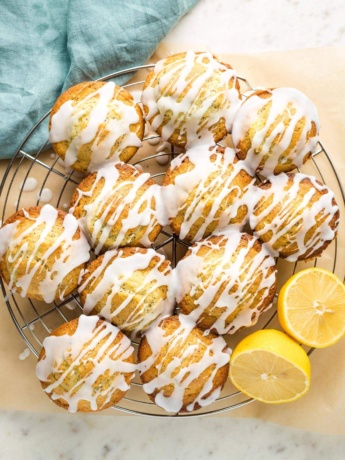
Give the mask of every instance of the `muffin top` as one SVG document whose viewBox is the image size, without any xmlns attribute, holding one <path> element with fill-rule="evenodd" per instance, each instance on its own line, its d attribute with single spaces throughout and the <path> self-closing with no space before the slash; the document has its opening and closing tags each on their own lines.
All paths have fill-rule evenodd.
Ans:
<svg viewBox="0 0 345 460">
<path fill-rule="evenodd" d="M 59 326 L 43 341 L 43 347 L 36 368 L 36 374 L 45 392 L 56 404 L 72 412 L 90 412 L 104 409 L 118 402 L 128 390 L 135 371 L 134 356 L 134 350 L 129 340 L 119 329 L 96 316 L 82 316 Z"/>
<path fill-rule="evenodd" d="M 211 236 L 191 246 L 184 257 L 176 266 L 176 282 L 179 287 L 177 294 L 177 302 L 180 307 L 180 314 L 186 315 L 189 321 L 202 328 L 220 334 L 233 333 L 242 328 L 250 326 L 256 323 L 261 313 L 271 306 L 276 290 L 276 267 L 274 259 L 266 248 L 256 237 L 236 231 L 228 231 L 227 234 Z"/>
<path fill-rule="evenodd" d="M 88 176 L 78 185 L 72 197 L 70 211 L 78 220 L 89 239 L 96 254 L 119 247 L 132 246 L 149 247 L 158 235 L 165 221 L 165 212 L 161 197 L 160 186 L 153 181 L 148 173 L 140 172 L 133 166 L 120 163 L 113 166 L 102 168 Z"/>
<path fill-rule="evenodd" d="M 74 216 L 70 215 L 48 204 L 41 207 L 37 206 L 20 210 L 5 221 L 3 226 L 0 230 L 0 272 L 2 277 L 12 291 L 17 292 L 22 296 L 44 301 L 49 303 L 55 300 L 62 300 L 76 288 L 80 272 L 90 257 L 90 247 Z"/>
<path fill-rule="evenodd" d="M 85 314 L 98 314 L 132 336 L 137 336 L 158 318 L 171 315 L 173 310 L 175 301 L 173 287 L 171 282 L 172 274 L 170 261 L 166 260 L 164 256 L 152 249 L 134 248 L 127 247 L 117 250 L 110 250 L 92 262 L 85 271 L 79 287 L 80 300 Z"/>
<path fill-rule="evenodd" d="M 158 326 L 150 328 L 145 334 L 140 343 L 138 351 L 138 367 L 144 390 L 156 404 L 169 412 L 181 412 L 192 411 L 212 403 L 217 399 L 227 379 L 231 351 L 222 337 L 211 334 L 205 335 L 201 329 L 195 327 L 189 322 L 176 316 L 172 316 L 162 320 Z"/>
<path fill-rule="evenodd" d="M 285 258 L 289 261 L 306 260 L 319 256 L 336 235 L 339 222 L 339 209 L 336 203 L 333 192 L 325 185 L 320 182 L 314 177 L 299 173 L 281 173 L 260 184 L 254 194 L 256 202 L 250 217 L 250 225 L 255 235 L 268 245 L 273 254 Z"/>
<path fill-rule="evenodd" d="M 255 91 L 243 102 L 236 113 L 232 130 L 232 137 L 235 148 L 240 158 L 245 159 L 250 168 L 266 177 L 274 173 L 287 172 L 301 166 L 315 152 L 318 140 L 318 134 L 320 126 L 316 107 L 310 99 L 296 88 L 282 88 L 268 89 Z"/>
<path fill-rule="evenodd" d="M 241 98 L 238 81 L 235 73 L 228 64 L 221 63 L 210 53 L 189 51 L 170 56 L 157 62 L 154 68 L 149 74 L 144 85 L 142 96 L 142 102 L 146 120 L 151 124 L 152 129 L 161 135 L 163 139 L 176 146 L 189 148 L 193 145 L 203 143 L 211 145 L 220 140 L 230 131 L 235 111 Z"/>
<path fill-rule="evenodd" d="M 170 225 L 177 234 L 183 239 L 194 242 L 208 236 L 215 231 L 230 225 L 235 226 L 239 229 L 243 228 L 248 219 L 251 190 L 255 179 L 249 174 L 248 169 L 244 163 L 236 158 L 234 150 L 230 148 L 198 146 L 177 157 L 172 161 L 163 181 L 162 193 Z"/>
<path fill-rule="evenodd" d="M 59 97 L 54 106 L 51 113 L 49 128 L 49 139 L 56 153 L 63 159 L 66 166 L 84 173 L 92 172 L 107 164 L 112 164 L 122 161 L 127 162 L 135 153 L 140 146 L 144 131 L 144 123 L 141 109 L 139 105 L 135 103 L 132 96 L 128 91 L 112 82 L 93 81 L 95 82 L 84 82 L 70 88 Z"/>
</svg>

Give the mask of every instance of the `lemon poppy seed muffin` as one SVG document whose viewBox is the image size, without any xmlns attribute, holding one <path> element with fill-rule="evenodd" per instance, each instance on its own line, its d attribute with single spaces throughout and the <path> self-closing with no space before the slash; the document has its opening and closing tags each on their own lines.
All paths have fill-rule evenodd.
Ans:
<svg viewBox="0 0 345 460">
<path fill-rule="evenodd" d="M 143 389 L 154 402 L 168 412 L 189 412 L 211 404 L 218 398 L 223 387 L 227 380 L 231 351 L 222 337 L 211 334 L 206 334 L 200 329 L 195 327 L 189 322 L 176 316 L 172 316 L 162 320 L 159 324 L 150 328 L 141 339 L 138 350 L 138 368 L 143 385 Z"/>
<path fill-rule="evenodd" d="M 292 262 L 317 258 L 336 236 L 339 222 L 339 210 L 332 191 L 326 186 L 313 177 L 300 173 L 282 173 L 269 179 L 259 185 L 255 194 L 256 203 L 253 208 L 249 223 L 256 236 L 268 246 L 273 254 Z"/>
<path fill-rule="evenodd" d="M 252 169 L 266 177 L 274 173 L 287 172 L 299 167 L 308 160 L 316 150 L 319 130 L 319 121 L 317 109 L 310 99 L 297 89 L 291 88 L 275 88 L 255 91 L 243 102 L 236 113 L 233 125 L 232 134 L 233 143 L 239 157 L 245 160 Z"/>
<path fill-rule="evenodd" d="M 5 221 L 0 231 L 0 275 L 11 291 L 31 299 L 42 300 L 48 303 L 65 299 L 69 294 L 77 288 L 79 276 L 90 256 L 90 247 L 74 216 L 70 215 L 47 204 L 42 207 L 38 206 L 20 210 Z"/>
<path fill-rule="evenodd" d="M 230 225 L 242 229 L 248 220 L 250 199 L 254 178 L 249 174 L 248 169 L 244 163 L 236 158 L 234 150 L 230 148 L 198 146 L 177 157 L 172 161 L 163 181 L 162 193 L 167 211 L 167 217 L 173 230 L 182 239 L 194 242 L 210 235 L 214 232 L 222 229 Z"/>
<path fill-rule="evenodd" d="M 43 341 L 43 347 L 36 368 L 36 374 L 45 392 L 55 404 L 73 413 L 78 412 L 92 412 L 105 409 L 119 402 L 124 396 L 130 387 L 130 383 L 134 376 L 136 367 L 134 363 L 134 349 L 131 345 L 130 340 L 116 327 L 96 316 L 82 316 L 61 325 L 50 333 Z"/>
<path fill-rule="evenodd" d="M 157 62 L 154 68 L 149 74 L 145 82 L 142 94 L 142 100 L 145 117 L 150 124 L 152 129 L 160 135 L 163 139 L 178 147 L 190 147 L 195 144 L 205 143 L 211 145 L 225 137 L 230 130 L 235 112 L 241 98 L 238 81 L 235 73 L 229 65 L 220 63 L 211 53 L 189 51 L 172 55 Z"/>
<path fill-rule="evenodd" d="M 102 253 L 109 249 L 128 246 L 149 247 L 160 233 L 165 215 L 161 198 L 160 188 L 151 178 L 149 174 L 140 172 L 133 166 L 120 163 L 109 167 L 102 168 L 86 177 L 77 187 L 72 197 L 70 205 L 70 211 L 78 220 L 89 240 L 96 254 Z"/>
<path fill-rule="evenodd" d="M 180 308 L 180 315 L 185 315 L 193 324 L 206 330 L 220 334 L 233 333 L 240 329 L 254 325 L 262 313 L 271 307 L 276 290 L 276 267 L 274 259 L 266 248 L 256 237 L 236 231 L 230 231 L 223 235 L 214 235 L 191 246 L 184 257 L 179 262 L 176 268 L 176 282 L 179 287 L 177 294 L 177 302 Z"/>
<path fill-rule="evenodd" d="M 134 337 L 138 335 L 160 317 L 172 315 L 174 307 L 174 295 L 171 283 L 172 272 L 170 261 L 166 260 L 164 256 L 151 249 L 133 248 L 126 247 L 119 250 L 112 250 L 99 257 L 90 264 L 84 273 L 79 290 L 80 299 L 85 314 L 97 314 L 116 325 L 127 334 Z"/>
<path fill-rule="evenodd" d="M 59 97 L 51 112 L 49 127 L 49 138 L 55 152 L 63 159 L 66 166 L 84 173 L 91 172 L 107 164 L 113 164 L 120 161 L 127 162 L 136 152 L 141 145 L 144 133 L 144 121 L 140 106 L 134 102 L 132 95 L 126 90 L 112 82 L 93 81 L 81 83 L 70 88 Z"/>
</svg>

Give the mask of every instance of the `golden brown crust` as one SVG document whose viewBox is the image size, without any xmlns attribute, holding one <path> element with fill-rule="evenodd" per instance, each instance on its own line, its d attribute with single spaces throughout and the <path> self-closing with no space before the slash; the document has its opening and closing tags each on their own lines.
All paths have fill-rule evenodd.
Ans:
<svg viewBox="0 0 345 460">
<path fill-rule="evenodd" d="M 295 240 L 295 236 L 298 232 L 300 220 L 296 219 L 296 223 L 277 240 L 272 249 L 279 251 L 279 257 L 284 258 L 291 256 L 298 251 L 298 246 Z M 301 202 L 306 194 L 311 188 L 315 189 L 315 192 L 307 204 L 307 208 L 319 200 L 321 196 L 328 193 L 327 189 L 316 190 L 310 178 L 306 177 L 300 181 L 298 197 L 296 197 L 295 210 L 299 205 L 301 209 L 298 214 L 301 215 L 305 208 L 301 206 Z M 316 249 L 312 247 L 298 257 L 298 260 L 310 260 L 320 256 L 332 240 L 324 242 L 322 246 Z M 253 230 L 261 230 L 272 221 L 275 216 L 282 210 L 283 203 L 278 203 L 267 217 L 263 218 Z M 321 214 L 317 218 L 316 224 L 309 229 L 305 237 L 305 242 L 312 238 L 316 233 L 320 224 L 324 221 L 325 217 Z M 340 214 L 338 209 L 329 223 L 329 227 L 335 232 Z M 256 204 L 254 211 L 256 215 L 260 214 L 268 204 L 262 200 Z M 268 190 L 272 187 L 270 181 L 266 180 L 257 187 L 263 190 Z M 266 244 L 271 238 L 271 232 L 267 232 L 259 237 Z M 294 183 L 295 173 L 287 173 L 289 187 Z M 315 178 L 315 182 L 322 188 L 324 184 Z M 336 200 L 332 198 L 332 205 L 337 206 Z"/>
<path fill-rule="evenodd" d="M 112 201 L 111 205 L 108 209 L 104 221 L 102 225 L 105 226 L 111 215 L 117 207 L 121 205 L 126 197 L 131 187 L 130 182 L 134 182 L 140 175 L 145 173 L 139 171 L 131 165 L 121 164 L 114 165 L 119 174 L 117 184 L 128 182 L 126 186 L 122 186 L 120 191 L 117 189 L 107 200 L 104 204 L 92 217 L 89 229 L 87 229 L 91 235 L 96 221 L 100 219 L 107 205 Z M 100 193 L 104 185 L 105 178 L 101 178 L 96 185 L 91 196 L 83 196 L 79 199 L 78 189 L 83 192 L 87 192 L 91 190 L 98 174 L 95 172 L 87 176 L 78 186 L 71 198 L 70 207 L 73 208 L 73 214 L 78 220 L 86 215 L 85 206 L 93 202 Z M 148 189 L 156 183 L 149 177 L 141 186 L 130 206 L 124 208 L 112 228 L 101 250 L 102 253 L 113 247 L 116 240 L 122 229 L 122 221 L 127 218 L 130 210 Z M 135 247 L 143 247 L 141 240 L 147 231 L 148 226 L 140 225 L 127 230 L 119 246 L 124 247 L 128 246 Z M 147 238 L 152 242 L 157 238 L 162 228 L 157 220 Z M 155 219 L 153 211 L 156 209 L 156 200 L 154 196 L 149 204 L 150 208 L 145 210 L 145 212 L 151 212 L 151 220 Z M 99 241 L 97 237 L 92 243 L 95 248 L 98 245 Z"/>
<path fill-rule="evenodd" d="M 180 148 L 184 148 L 188 141 L 185 127 L 190 121 L 191 113 L 186 114 L 180 113 L 178 124 L 168 139 L 165 139 L 171 144 Z M 228 133 L 225 120 L 221 115 L 217 121 L 209 129 L 213 135 L 214 143 L 221 141 Z M 211 107 L 205 113 L 200 121 L 200 125 L 205 125 L 211 114 L 218 113 L 224 103 L 223 97 L 220 93 L 217 98 L 213 100 Z M 164 68 L 159 73 L 160 77 L 168 71 L 165 69 L 184 59 L 187 53 L 183 52 L 168 56 L 165 60 Z M 220 92 L 217 79 L 209 79 L 204 83 L 202 92 L 204 98 L 215 92 Z M 161 137 L 164 126 L 171 120 L 173 115 L 170 109 L 161 114 L 163 118 L 163 122 L 157 127 L 156 131 Z M 144 84 L 143 91 L 151 85 L 155 86 L 157 74 L 153 68 L 149 73 Z M 228 83 L 228 89 L 237 89 L 239 99 L 241 99 L 239 80 L 233 76 Z M 196 79 L 199 72 L 204 72 L 195 64 L 188 77 L 190 84 Z M 213 55 L 213 58 L 228 69 L 233 69 L 230 65 L 219 61 L 217 57 Z M 144 103 L 143 108 L 145 118 L 147 119 L 149 112 L 149 108 Z M 152 124 L 157 114 L 147 120 Z M 198 101 L 193 103 L 197 106 L 201 103 Z M 195 54 L 204 54 L 201 52 L 195 52 Z M 225 72 L 222 68 L 219 72 Z M 207 59 L 205 57 L 205 65 Z"/>
<path fill-rule="evenodd" d="M 250 302 L 242 300 L 243 293 L 239 292 L 238 306 L 229 314 L 224 322 L 224 326 L 227 330 L 230 325 L 241 312 L 249 308 L 253 310 L 251 319 L 254 323 L 258 316 L 271 306 L 277 289 L 277 284 L 276 269 L 273 264 L 265 273 L 257 271 L 248 291 Z M 196 254 L 206 260 L 203 272 L 200 275 L 200 286 L 204 284 L 210 274 L 207 270 L 207 265 L 211 271 L 223 258 L 223 248 L 227 242 L 222 235 L 209 237 L 207 241 L 211 242 L 213 247 L 219 247 L 219 251 L 216 251 L 208 245 L 201 245 Z M 199 318 L 197 324 L 202 329 L 209 330 L 216 334 L 217 330 L 212 326 L 226 310 L 226 306 L 215 307 L 213 298 L 211 302 Z M 245 248 L 248 251 L 242 265 L 249 264 L 262 250 L 262 244 L 257 238 L 251 247 L 247 244 L 255 238 L 251 234 L 243 233 L 241 237 L 240 243 L 230 263 L 234 263 L 238 253 Z M 181 314 L 189 315 L 198 306 L 198 299 L 203 292 L 202 288 L 196 286 L 193 290 L 193 294 L 189 293 L 183 297 L 179 304 Z M 268 292 L 264 296 L 264 292 L 260 287 L 263 277 L 269 278 L 275 272 L 275 281 L 271 285 Z M 189 257 L 192 252 L 189 248 L 183 259 Z M 233 327 L 227 331 L 231 334 Z M 257 305 L 260 305 L 257 312 Z"/>
<path fill-rule="evenodd" d="M 51 247 L 59 236 L 64 231 L 63 222 L 66 214 L 63 210 L 58 210 L 56 222 L 39 247 L 35 249 L 35 246 L 41 234 L 42 226 L 38 227 L 24 238 L 24 242 L 28 245 L 28 254 L 35 253 L 34 259 L 31 262 L 30 267 L 34 267 L 37 264 L 41 264 L 41 268 L 36 273 L 31 282 L 27 291 L 26 296 L 31 299 L 44 300 L 40 291 L 39 285 L 46 275 L 47 271 L 51 270 L 56 259 L 62 256 L 62 247 L 57 248 L 42 265 L 43 254 Z M 16 285 L 16 280 L 28 273 L 27 259 L 21 260 L 19 264 L 17 260 L 11 262 L 8 257 L 8 250 L 0 260 L 0 275 L 6 284 L 10 284 L 12 276 L 12 291 L 21 293 L 22 289 Z M 33 206 L 24 210 L 20 210 L 11 216 L 4 222 L 3 226 L 19 221 L 15 233 L 17 237 L 29 229 L 34 224 L 35 220 L 40 214 L 42 206 Z M 61 297 L 65 297 L 75 290 L 78 285 L 79 275 L 86 264 L 84 263 L 70 271 L 64 278 L 58 288 L 54 300 L 59 301 Z M 79 227 L 73 237 L 73 240 L 78 240 L 81 236 Z M 13 249 L 12 255 L 21 249 L 22 242 Z M 26 218 L 25 213 L 30 217 Z"/>
<path fill-rule="evenodd" d="M 194 353 L 183 360 L 182 365 L 176 369 L 173 374 L 178 373 L 180 369 L 187 368 L 193 362 L 199 362 L 202 358 L 206 348 L 217 336 L 211 333 L 207 335 L 200 329 L 196 327 L 192 329 L 184 343 L 184 347 L 195 347 Z M 183 352 L 180 348 L 172 347 L 169 341 L 161 350 L 156 360 L 154 365 L 141 374 L 140 377 L 143 383 L 149 383 L 158 376 L 158 364 L 162 373 L 176 356 L 180 356 Z M 180 413 L 187 412 L 187 407 L 194 403 L 206 383 L 210 378 L 213 368 L 209 367 L 190 383 L 185 390 L 183 400 L 183 404 Z M 206 399 L 216 388 L 223 388 L 227 380 L 229 367 L 229 363 L 219 368 L 212 381 L 212 387 L 208 393 L 204 395 L 202 399 Z M 180 326 L 179 316 L 171 316 L 162 320 L 158 326 L 164 330 L 166 336 L 173 334 Z M 138 363 L 143 362 L 152 355 L 152 351 L 145 336 L 142 337 L 138 349 Z M 162 391 L 165 396 L 170 396 L 173 390 L 173 383 L 169 385 L 165 385 L 164 389 L 157 388 L 153 393 L 148 395 L 150 399 L 154 402 L 157 394 Z M 196 403 L 193 410 L 199 409 L 200 405 Z"/>
<path fill-rule="evenodd" d="M 84 359 L 78 367 L 74 367 L 73 372 L 68 379 L 66 379 L 50 393 L 46 393 L 51 400 L 57 405 L 67 410 L 69 406 L 68 402 L 62 398 L 54 399 L 56 395 L 72 390 L 76 385 L 86 377 L 93 367 L 91 360 Z M 99 395 L 97 398 L 97 411 L 103 410 L 116 404 L 125 396 L 126 392 L 117 388 L 112 394 L 110 400 L 106 402 L 108 395 Z M 78 326 L 79 317 L 62 324 L 51 332 L 49 336 L 58 336 L 68 335 L 72 336 L 75 332 Z M 78 404 L 77 412 L 95 412 L 91 408 L 90 401 L 86 400 L 80 400 Z M 45 389 L 59 379 L 59 375 L 52 372 L 49 376 L 49 381 L 40 381 L 42 388 Z M 107 377 L 104 373 L 97 382 L 99 388 L 103 386 L 107 385 Z M 67 358 L 61 365 L 61 369 L 65 370 L 70 367 L 71 363 Z M 135 364 L 134 351 L 124 362 Z M 119 331 L 113 344 L 119 343 L 123 338 L 123 333 Z M 123 376 L 127 384 L 130 384 L 132 375 L 127 373 Z M 44 359 L 46 354 L 44 346 L 39 355 L 38 361 Z M 95 326 L 97 327 L 106 324 L 104 320 L 100 319 Z M 101 340 L 95 350 L 97 350 L 103 345 Z"/>
<path fill-rule="evenodd" d="M 170 225 L 172 229 L 177 235 L 181 235 L 181 228 L 185 221 L 187 211 L 193 208 L 194 206 L 203 207 L 202 215 L 198 219 L 194 221 L 188 232 L 183 239 L 187 241 L 194 241 L 197 234 L 211 211 L 215 215 L 203 233 L 202 238 L 206 238 L 219 228 L 219 222 L 220 218 L 224 219 L 224 213 L 228 211 L 230 206 L 235 205 L 236 201 L 243 196 L 250 185 L 253 181 L 253 177 L 244 169 L 241 169 L 231 181 L 231 189 L 228 182 L 229 192 L 220 202 L 216 212 L 214 213 L 214 203 L 219 194 L 211 193 L 207 186 L 213 182 L 221 174 L 224 183 L 232 176 L 234 167 L 231 163 L 226 167 L 223 162 L 222 167 L 218 171 L 211 173 L 205 182 L 205 191 L 201 196 L 197 184 L 190 192 L 183 206 L 181 206 L 176 216 L 172 217 L 170 221 Z M 174 185 L 177 178 L 193 170 L 195 166 L 187 157 L 176 167 L 169 167 L 163 179 L 163 186 Z M 246 219 L 248 214 L 248 205 L 244 203 L 238 207 L 236 215 L 228 218 L 228 225 L 238 225 L 242 226 Z M 215 162 L 218 154 L 224 154 L 226 148 L 218 146 L 210 157 L 211 162 Z M 233 164 L 236 164 L 240 161 L 234 156 Z M 188 215 L 188 219 L 193 221 L 193 216 Z M 208 150 L 212 151 L 213 147 Z M 224 192 L 221 189 L 220 193 Z"/>
<path fill-rule="evenodd" d="M 51 112 L 49 124 L 49 131 L 51 128 L 52 118 L 58 111 L 65 102 L 72 100 L 74 105 L 83 101 L 88 96 L 99 89 L 107 83 L 100 81 L 91 81 L 89 82 L 83 82 L 73 86 L 60 95 L 53 107 Z M 136 134 L 141 141 L 143 139 L 145 126 L 142 111 L 139 105 L 134 103 L 132 95 L 126 89 L 122 88 L 116 95 L 116 100 L 120 101 L 128 105 L 134 106 L 136 112 L 139 118 L 139 122 L 128 126 L 129 131 Z M 77 160 L 71 167 L 86 174 L 90 164 L 94 139 L 88 143 L 83 145 L 78 149 Z M 87 123 L 87 116 L 84 116 L 73 128 L 71 139 L 53 143 L 52 144 L 54 150 L 63 160 L 72 140 L 84 129 Z M 118 120 L 119 114 L 114 110 L 108 112 L 105 122 L 100 125 L 96 133 L 97 143 L 100 143 L 104 137 L 109 132 L 105 128 L 108 121 L 111 119 Z M 138 149 L 136 146 L 127 146 L 120 154 L 120 161 L 127 162 L 131 159 Z M 115 154 L 120 142 L 118 139 L 113 146 L 109 155 L 109 159 Z M 90 110 L 92 106 L 88 107 L 89 103 L 85 103 L 85 111 Z"/>
<path fill-rule="evenodd" d="M 257 90 L 250 94 L 242 104 L 246 104 L 254 97 L 258 97 L 262 99 L 268 99 L 267 104 L 260 109 L 254 124 L 248 129 L 243 138 L 239 139 L 235 146 L 238 156 L 241 160 L 245 160 L 249 151 L 252 147 L 252 141 L 257 131 L 262 130 L 269 120 L 272 103 L 269 99 L 272 98 L 272 91 L 277 88 L 271 88 L 269 89 Z M 311 151 L 305 153 L 303 158 L 297 160 L 296 156 L 298 152 L 294 155 L 291 154 L 298 144 L 306 122 L 306 117 L 304 116 L 296 122 L 288 148 L 284 152 L 280 152 L 281 158 L 277 155 L 276 164 L 272 172 L 276 175 L 280 173 L 286 173 L 295 169 L 306 163 L 311 157 L 313 152 Z M 267 152 L 262 150 L 263 140 L 258 152 L 262 157 L 256 171 L 260 173 L 261 170 L 265 168 L 265 164 L 275 147 L 281 141 L 281 136 L 275 136 L 274 140 L 268 141 L 267 139 L 271 136 L 274 129 L 279 123 L 286 126 L 293 121 L 285 113 L 282 109 L 281 112 L 272 123 L 272 116 L 270 120 L 271 125 L 265 136 L 265 145 L 269 145 L 269 150 L 266 146 Z M 309 120 L 311 126 L 305 137 L 305 143 L 318 135 L 316 123 L 316 120 Z M 297 110 L 291 104 L 287 104 L 287 108 L 293 113 Z"/>
<path fill-rule="evenodd" d="M 168 278 L 165 285 L 154 286 L 154 282 L 147 283 L 147 275 L 153 270 L 157 270 L 161 272 L 169 271 L 164 276 L 171 272 L 169 259 L 162 261 L 158 254 L 150 259 L 148 266 L 145 269 L 135 270 L 129 275 L 128 270 L 125 269 L 126 263 L 126 258 L 138 253 L 147 255 L 148 249 L 125 247 L 115 252 L 114 250 L 114 255 L 105 266 L 101 274 L 90 283 L 85 286 L 79 293 L 81 305 L 84 306 L 88 295 L 92 294 L 102 279 L 105 270 L 116 258 L 120 257 L 123 261 L 126 277 L 121 283 L 117 279 L 117 289 L 115 294 L 108 290 L 104 293 L 102 297 L 94 306 L 90 314 L 93 315 L 98 314 L 102 317 L 102 311 L 107 305 L 107 310 L 110 309 L 111 318 L 106 318 L 119 328 L 124 332 L 132 336 L 134 332 L 136 336 L 140 336 L 141 328 L 138 330 L 140 324 L 144 324 L 145 329 L 156 320 L 161 303 L 167 300 L 169 285 Z M 103 263 L 104 255 L 101 255 L 90 264 L 84 273 L 80 283 L 80 287 L 84 285 L 90 277 Z M 128 297 L 132 297 L 130 302 L 123 308 L 121 307 L 128 299 Z M 111 301 L 109 307 L 109 296 L 112 295 Z M 132 318 L 129 324 L 129 318 Z M 119 311 L 115 311 L 120 307 Z"/>
</svg>

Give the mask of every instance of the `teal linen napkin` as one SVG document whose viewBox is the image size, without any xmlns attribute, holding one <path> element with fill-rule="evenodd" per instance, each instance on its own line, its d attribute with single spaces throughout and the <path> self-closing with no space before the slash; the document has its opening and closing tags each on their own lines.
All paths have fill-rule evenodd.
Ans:
<svg viewBox="0 0 345 460">
<path fill-rule="evenodd" d="M 178 20 L 198 1 L 195 0 L 1 0 L 0 47 L 0 158 L 11 158 L 30 129 L 52 106 L 61 91 L 81 81 L 96 79 L 116 71 L 145 63 L 159 43 Z M 33 151 L 41 147 L 47 138 L 47 124 L 45 122 L 25 146 L 26 151 Z M 122 76 L 115 81 L 122 85 L 129 76 Z"/>
</svg>

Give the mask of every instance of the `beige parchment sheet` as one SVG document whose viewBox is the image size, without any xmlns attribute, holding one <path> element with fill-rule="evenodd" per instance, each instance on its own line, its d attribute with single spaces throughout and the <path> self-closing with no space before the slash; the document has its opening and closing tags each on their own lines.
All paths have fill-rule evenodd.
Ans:
<svg viewBox="0 0 345 460">
<path fill-rule="evenodd" d="M 317 105 L 321 121 L 320 137 L 338 171 L 339 176 L 345 189 L 345 151 L 343 145 L 345 134 L 345 47 L 299 50 L 250 55 L 218 55 L 223 61 L 231 64 L 241 76 L 245 76 L 254 87 L 265 87 L 290 86 L 295 87 L 306 93 Z M 241 408 L 224 413 L 223 416 L 246 417 L 254 417 L 307 430 L 335 434 L 345 434 L 345 338 L 337 344 L 327 349 L 317 350 L 311 355 L 312 373 L 312 384 L 309 393 L 298 401 L 289 404 L 273 406 L 255 402 Z M 1 295 L 0 304 L 0 358 L 1 366 L 0 389 L 0 409 L 52 412 L 63 412 L 44 395 L 35 376 L 36 358 L 32 355 L 23 361 L 18 358 L 25 347 L 25 343 L 20 336 L 9 314 Z M 152 59 L 164 57 L 169 53 L 192 48 L 199 51 L 202 47 L 174 44 L 159 48 Z M 341 215 L 339 239 L 345 238 L 345 215 Z M 0 178 L 4 173 L 7 163 L 4 159 L 0 163 Z M 339 258 L 345 264 L 344 243 L 340 248 Z M 106 414 L 120 415 L 117 411 L 107 409 Z M 339 266 L 340 273 L 345 273 L 344 267 Z"/>
</svg>

